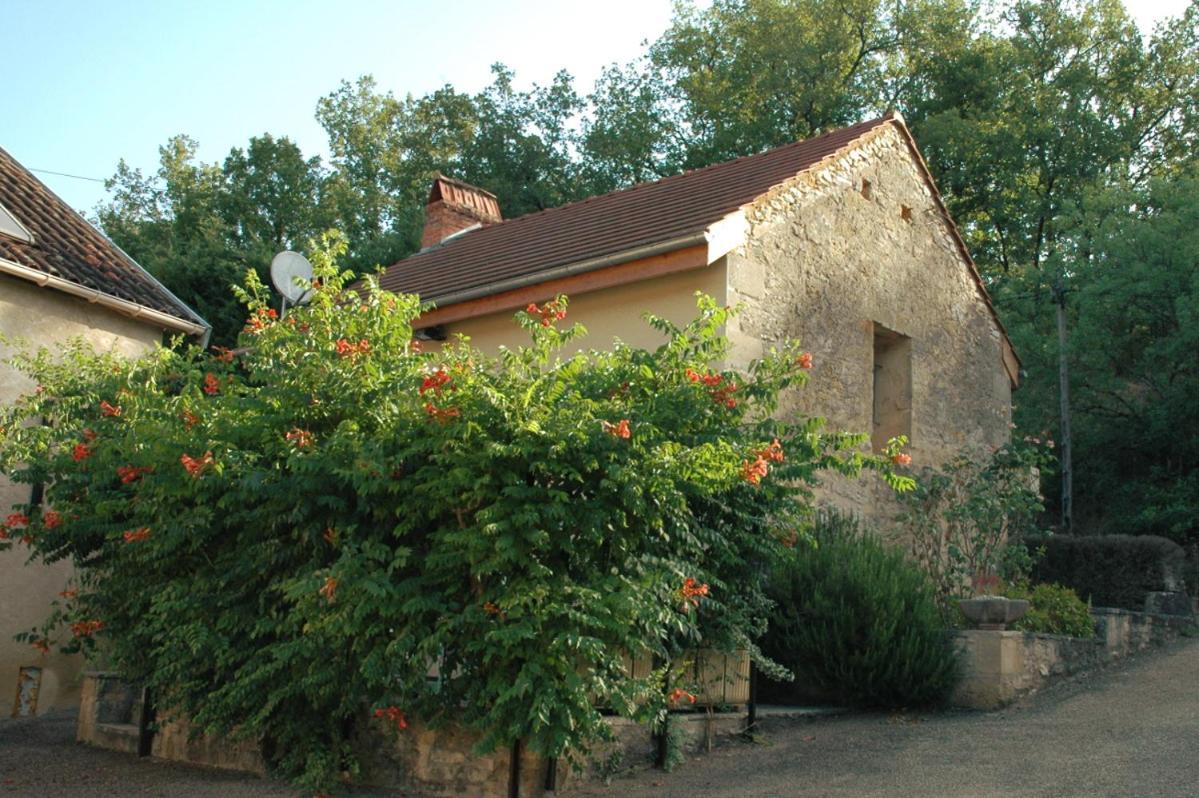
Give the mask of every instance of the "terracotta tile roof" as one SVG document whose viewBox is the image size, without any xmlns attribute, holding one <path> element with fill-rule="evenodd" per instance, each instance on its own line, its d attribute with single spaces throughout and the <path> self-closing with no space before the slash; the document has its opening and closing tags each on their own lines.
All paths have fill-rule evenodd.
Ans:
<svg viewBox="0 0 1199 798">
<path fill-rule="evenodd" d="M 23 167 L 4 149 L 0 147 L 0 204 L 33 235 L 32 244 L 0 233 L 0 259 L 130 302 L 136 303 L 191 323 L 207 327 L 207 323 L 183 303 L 171 295 L 164 287 Z"/>
<path fill-rule="evenodd" d="M 870 130 L 893 119 L 888 115 L 775 149 L 491 225 L 420 252 L 389 267 L 381 278 L 382 287 L 395 292 L 415 293 L 433 301 L 572 264 L 676 239 L 702 230 L 781 183 L 831 155 Z"/>
</svg>

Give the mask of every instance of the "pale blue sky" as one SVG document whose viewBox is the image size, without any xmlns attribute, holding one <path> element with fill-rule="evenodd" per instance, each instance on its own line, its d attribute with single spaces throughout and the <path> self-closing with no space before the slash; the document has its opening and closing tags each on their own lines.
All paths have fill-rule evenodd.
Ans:
<svg viewBox="0 0 1199 798">
<path fill-rule="evenodd" d="M 120 157 L 150 172 L 157 163 L 157 148 L 177 132 L 199 140 L 203 160 L 215 161 L 261 132 L 291 136 L 307 154 L 325 154 L 325 138 L 313 115 L 317 99 L 335 89 L 341 80 L 373 73 L 381 89 L 419 95 L 448 82 L 461 90 L 476 91 L 490 81 L 489 66 L 498 60 L 515 69 L 519 83 L 546 82 L 562 67 L 577 77 L 576 88 L 585 93 L 606 63 L 630 61 L 670 23 L 671 0 L 446 0 L 439 2 L 400 0 L 319 0 L 102 1 L 0 0 L 0 23 L 5 27 L 5 111 L 0 117 L 0 145 L 28 167 L 98 178 L 111 176 Z M 40 173 L 39 177 L 77 209 L 90 211 L 105 195 L 101 184 Z M 1180 13 L 1187 0 L 1125 0 L 1143 27 L 1164 15 Z"/>
</svg>

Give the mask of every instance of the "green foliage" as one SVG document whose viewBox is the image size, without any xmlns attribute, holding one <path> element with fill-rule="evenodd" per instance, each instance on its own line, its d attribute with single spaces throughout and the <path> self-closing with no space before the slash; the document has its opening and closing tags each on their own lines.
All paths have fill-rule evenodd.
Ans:
<svg viewBox="0 0 1199 798">
<path fill-rule="evenodd" d="M 1143 190 L 1124 187 L 1086 196 L 1078 218 L 1078 242 L 1087 247 L 1087 258 L 1073 262 L 1068 301 L 1072 336 L 1068 356 L 1071 370 L 1075 450 L 1075 513 L 1082 531 L 1161 535 L 1183 545 L 1199 539 L 1199 411 L 1194 400 L 1199 388 L 1199 259 L 1199 172 L 1191 170 L 1172 180 L 1153 180 Z"/>
<path fill-rule="evenodd" d="M 447 85 L 422 96 L 395 97 L 366 76 L 344 83 L 319 101 L 316 113 L 329 142 L 329 162 L 304 157 L 284 138 L 259 137 L 218 165 L 195 163 L 195 142 L 179 136 L 162 148 L 159 174 L 147 177 L 121 164 L 110 185 L 114 198 L 98 212 L 104 231 L 215 325 L 215 340 L 231 344 L 242 319 L 226 288 L 247 268 L 264 269 L 275 245 L 293 246 L 329 225 L 347 231 L 349 266 L 362 274 L 417 249 L 431 175 L 440 170 L 494 191 L 508 218 L 787 143 L 896 108 L 903 112 L 992 293 L 1026 371 L 1014 416 L 1021 430 L 1038 436 L 1059 428 L 1054 288 L 1066 291 L 1072 334 L 1068 353 L 1074 381 L 1075 519 L 1079 529 L 1163 535 L 1183 544 L 1199 536 L 1198 418 L 1195 411 L 1196 265 L 1196 154 L 1199 141 L 1199 4 L 1142 36 L 1118 0 L 926 0 L 890 4 L 879 0 L 718 0 L 707 5 L 680 3 L 669 28 L 629 65 L 609 67 L 585 98 L 565 72 L 543 85 L 520 88 L 512 71 L 497 63 L 492 83 L 473 95 Z M 1050 509 L 1058 507 L 1057 483 L 1045 480 Z"/>
<path fill-rule="evenodd" d="M 911 707 L 938 703 L 947 697 L 958 677 L 958 659 L 943 625 L 929 580 L 921 570 L 907 561 L 901 552 L 888 549 L 872 535 L 863 533 L 854 521 L 835 515 L 821 516 L 812 529 L 815 546 L 797 548 L 777 561 L 772 573 L 769 594 L 776 604 L 763 645 L 764 652 L 795 671 L 797 679 L 809 683 L 839 700 L 856 706 Z"/>
<path fill-rule="evenodd" d="M 1070 588 L 1093 606 L 1114 607 L 1142 611 L 1147 592 L 1180 590 L 1185 568 L 1185 553 L 1176 543 L 1159 537 L 1114 535 L 1086 536 L 1053 535 L 1029 540 L 1030 544 L 1045 548 L 1032 573 L 1033 582 L 1056 583 Z"/>
<path fill-rule="evenodd" d="M 697 645 L 754 650 L 768 611 L 761 571 L 808 513 L 809 485 L 822 468 L 850 474 L 872 467 L 899 489 L 911 482 L 887 471 L 888 459 L 861 454 L 862 436 L 825 433 L 819 419 L 774 420 L 778 394 L 805 382 L 794 344 L 772 353 L 742 373 L 709 371 L 726 353 L 720 331 L 731 312 L 701 296 L 697 320 L 683 327 L 651 318 L 667 341 L 655 352 L 626 347 L 565 357 L 585 331 L 558 325 L 566 298 L 516 315 L 532 343 L 491 359 L 458 339 L 436 352 L 419 352 L 411 336 L 419 299 L 382 292 L 372 280 L 362 292 L 342 290 L 348 276 L 332 266 L 340 244 L 313 257 L 320 283 L 311 303 L 276 321 L 253 271 L 242 294 L 252 311 L 236 352 L 163 349 L 132 363 L 73 344 L 60 355 L 44 351 L 16 359 L 40 389 L 2 412 L 0 466 L 14 481 L 46 485 L 46 505 L 23 507 L 28 519 L 10 519 L 2 549 L 27 533 L 35 557 L 76 561 L 80 587 L 34 637 L 105 654 L 126 676 L 149 685 L 161 706 L 185 713 L 206 731 L 257 738 L 275 771 L 324 790 L 355 765 L 351 742 L 366 725 L 398 727 L 399 710 L 436 725 L 450 720 L 481 732 L 483 750 L 520 741 L 551 757 L 608 733 L 597 706 L 646 720 L 664 715 L 670 668 Z M 646 650 L 666 665 L 648 680 L 629 677 L 621 653 Z"/>
<path fill-rule="evenodd" d="M 923 468 L 919 474 L 916 489 L 902 497 L 902 511 L 896 520 L 901 538 L 908 542 L 913 559 L 931 577 L 941 610 L 951 614 L 965 586 L 978 579 L 999 576 L 1015 579 L 1025 576 L 1032 563 L 1028 549 L 1021 543 L 1027 535 L 1037 532 L 1035 524 L 1042 507 L 1035 474 L 1050 462 L 1049 454 L 1039 441 L 1016 442 L 1000 447 L 983 463 L 962 455 L 937 468 Z"/>
<path fill-rule="evenodd" d="M 1030 587 L 1025 581 L 1008 587 L 1001 592 L 1003 596 L 1014 599 L 1024 599 L 1030 602 L 1029 612 L 1014 624 L 1014 628 L 1028 632 L 1063 635 L 1086 638 L 1093 637 L 1095 633 L 1095 625 L 1088 606 L 1072 589 L 1054 584 L 1039 584 Z"/>
</svg>

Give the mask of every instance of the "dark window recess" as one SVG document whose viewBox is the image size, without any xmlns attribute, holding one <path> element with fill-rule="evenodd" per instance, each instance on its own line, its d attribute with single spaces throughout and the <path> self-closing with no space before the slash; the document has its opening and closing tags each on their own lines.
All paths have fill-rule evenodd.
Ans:
<svg viewBox="0 0 1199 798">
<path fill-rule="evenodd" d="M 902 435 L 911 440 L 912 387 L 911 370 L 911 339 L 875 323 L 874 327 L 873 344 L 873 408 L 872 447 L 875 452 L 881 452 L 889 439 Z"/>
</svg>

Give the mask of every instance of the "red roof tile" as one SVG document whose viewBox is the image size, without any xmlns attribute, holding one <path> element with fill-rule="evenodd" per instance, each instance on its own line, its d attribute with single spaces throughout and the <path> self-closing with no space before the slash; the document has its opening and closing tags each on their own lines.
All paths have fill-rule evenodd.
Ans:
<svg viewBox="0 0 1199 798">
<path fill-rule="evenodd" d="M 95 290 L 107 295 L 142 305 L 191 323 L 207 327 L 207 323 L 105 237 L 0 147 L 0 203 L 33 235 L 33 244 L 0 234 L 0 259 Z"/>
<path fill-rule="evenodd" d="M 381 278 L 381 287 L 394 292 L 414 293 L 433 301 L 564 266 L 677 239 L 703 230 L 773 187 L 807 169 L 893 117 L 886 116 L 764 152 L 484 227 L 420 252 L 389 267 Z"/>
</svg>

